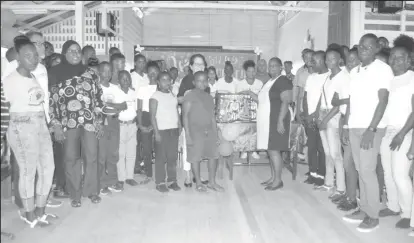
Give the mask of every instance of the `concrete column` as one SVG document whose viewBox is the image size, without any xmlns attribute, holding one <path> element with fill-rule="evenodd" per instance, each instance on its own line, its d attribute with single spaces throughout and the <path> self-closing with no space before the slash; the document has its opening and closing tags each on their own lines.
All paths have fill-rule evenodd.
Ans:
<svg viewBox="0 0 414 243">
<path fill-rule="evenodd" d="M 75 1 L 75 28 L 76 40 L 82 48 L 84 46 L 85 42 L 85 13 L 84 2 L 82 1 Z"/>
</svg>

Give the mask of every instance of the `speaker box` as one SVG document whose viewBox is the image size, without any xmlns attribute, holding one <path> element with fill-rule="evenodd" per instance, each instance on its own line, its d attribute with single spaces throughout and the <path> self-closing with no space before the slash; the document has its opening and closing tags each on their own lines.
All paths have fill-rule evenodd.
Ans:
<svg viewBox="0 0 414 243">
<path fill-rule="evenodd" d="M 402 10 L 404 1 L 378 1 L 378 13 L 395 13 Z"/>
<path fill-rule="evenodd" d="M 108 38 L 109 37 L 114 37 L 115 35 L 107 29 L 109 28 L 113 31 L 115 31 L 115 24 L 116 18 L 114 14 L 108 12 L 106 16 L 100 12 L 96 14 L 96 31 L 99 36 L 105 37 L 107 33 Z"/>
</svg>

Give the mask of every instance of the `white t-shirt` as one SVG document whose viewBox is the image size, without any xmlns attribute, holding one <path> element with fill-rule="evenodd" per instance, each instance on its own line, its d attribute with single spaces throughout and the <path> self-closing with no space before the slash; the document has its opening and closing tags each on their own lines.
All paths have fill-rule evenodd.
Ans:
<svg viewBox="0 0 414 243">
<path fill-rule="evenodd" d="M 389 90 L 391 82 L 394 76 L 390 67 L 381 61 L 377 60 L 365 67 L 358 66 L 351 70 L 351 80 L 349 93 L 350 97 L 350 115 L 348 123 L 350 128 L 368 128 L 372 120 L 379 101 L 378 96 L 378 91 L 382 89 Z M 384 128 L 385 126 L 384 119 L 378 124 L 378 128 Z"/>
<path fill-rule="evenodd" d="M 237 78 L 233 77 L 233 81 L 231 83 L 227 83 L 224 78 L 220 78 L 214 85 L 214 87 L 217 93 L 236 93 L 236 87 L 239 82 L 240 82 Z"/>
<path fill-rule="evenodd" d="M 10 113 L 14 113 L 16 112 L 20 113 L 27 112 L 39 112 L 44 111 L 43 105 L 44 101 L 45 93 L 38 83 L 35 78 L 29 78 L 21 76 L 16 70 L 2 80 L 6 101 L 10 102 Z"/>
<path fill-rule="evenodd" d="M 331 103 L 333 97 L 335 93 L 338 93 L 340 99 L 344 99 L 343 95 L 344 95 L 343 91 L 341 90 L 346 89 L 347 84 L 349 87 L 350 80 L 350 76 L 347 70 L 346 69 L 342 69 L 342 71 L 341 71 L 334 76 L 333 79 L 329 78 L 328 79 L 323 86 L 323 91 L 324 91 L 321 104 L 321 109 L 332 109 L 333 107 Z M 346 105 L 345 107 L 345 112 L 346 110 Z M 331 75 L 331 71 L 330 74 L 328 75 Z M 325 100 L 326 97 L 326 102 Z"/>
<path fill-rule="evenodd" d="M 130 89 L 129 88 L 128 93 L 125 93 L 119 86 L 119 96 L 124 96 L 120 98 L 124 100 L 125 100 L 127 104 L 127 110 L 125 110 L 119 113 L 119 120 L 125 122 L 133 120 L 137 115 L 137 104 L 136 93 L 134 90 Z"/>
<path fill-rule="evenodd" d="M 142 110 L 148 112 L 149 112 L 149 100 L 156 91 L 157 89 L 157 85 L 145 85 L 138 89 L 138 91 L 137 95 L 138 99 L 142 100 Z"/>
<path fill-rule="evenodd" d="M 178 101 L 176 97 L 171 93 L 165 93 L 158 91 L 156 91 L 151 98 L 157 101 L 157 107 L 156 118 L 158 129 L 161 130 L 173 129 L 178 128 L 178 118 L 179 120 L 177 109 L 178 105 Z"/>
<path fill-rule="evenodd" d="M 214 83 L 213 85 L 210 83 L 209 82 L 210 93 L 213 98 L 215 97 L 217 91 L 216 88 L 215 84 L 217 83 Z"/>
<path fill-rule="evenodd" d="M 49 123 L 50 122 L 49 111 L 49 99 L 48 80 L 48 76 L 47 71 L 44 65 L 40 63 L 39 63 L 36 68 L 32 73 L 43 90 L 44 94 L 44 99 L 43 106 L 45 113 L 47 122 Z M 7 64 L 6 69 L 2 78 L 2 80 L 13 72 L 15 71 L 18 66 L 18 64 L 17 60 L 15 60 Z"/>
<path fill-rule="evenodd" d="M 251 91 L 256 94 L 258 94 L 263 86 L 263 82 L 257 79 L 255 79 L 252 85 L 248 84 L 247 80 L 245 79 L 241 81 L 240 80 L 238 84 L 237 82 L 236 89 L 236 93 L 238 93 L 244 91 Z"/>
<path fill-rule="evenodd" d="M 148 75 L 144 73 L 143 76 L 139 75 L 138 73 L 134 71 L 135 72 L 130 73 L 132 82 L 132 86 L 135 90 L 137 92 L 140 87 L 148 85 L 150 81 L 149 80 L 147 76 Z"/>
<path fill-rule="evenodd" d="M 399 76 L 395 76 L 391 83 L 389 92 L 390 92 L 387 106 L 384 117 L 384 121 L 388 126 L 400 129 L 404 126 L 406 122 L 412 111 L 411 99 L 414 94 L 414 72 L 409 70 L 404 74 Z"/>
<path fill-rule="evenodd" d="M 318 103 L 322 93 L 322 88 L 324 84 L 328 78 L 331 72 L 327 72 L 323 74 L 318 74 L 316 73 L 310 74 L 306 82 L 305 87 L 305 92 L 307 92 L 307 98 L 308 110 L 309 114 L 311 114 L 315 112 L 317 108 Z"/>
</svg>

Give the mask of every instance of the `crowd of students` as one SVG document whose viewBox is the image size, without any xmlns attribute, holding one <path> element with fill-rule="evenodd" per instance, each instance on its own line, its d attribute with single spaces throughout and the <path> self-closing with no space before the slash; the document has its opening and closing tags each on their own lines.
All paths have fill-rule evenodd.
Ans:
<svg viewBox="0 0 414 243">
<path fill-rule="evenodd" d="M 183 144 L 183 168 L 186 172 L 185 187 L 191 187 L 194 182 L 198 192 L 225 191 L 215 180 L 220 139 L 214 113 L 214 97 L 216 93 L 246 93 L 258 102 L 257 134 L 258 150 L 267 150 L 271 167 L 271 178 L 262 183 L 269 192 L 282 188 L 281 174 L 282 166 L 281 152 L 289 150 L 289 133 L 291 117 L 305 126 L 307 136 L 309 172 L 306 183 L 314 185 L 314 189 L 332 192 L 329 198 L 343 211 L 356 210 L 343 218 L 346 222 L 359 223 L 358 231 L 369 232 L 379 227 L 379 217 L 402 215 L 395 227 L 405 228 L 414 227 L 413 186 L 409 172 L 414 151 L 412 140 L 414 119 L 414 79 L 413 64 L 414 40 L 410 37 L 402 35 L 395 40 L 393 49 L 388 47 L 388 41 L 371 34 L 365 34 L 353 49 L 333 44 L 324 51 L 302 50 L 304 65 L 293 75 L 292 62 L 271 58 L 268 64 L 262 59 L 256 63 L 251 60 L 244 62 L 245 80 L 237 80 L 233 75 L 234 69 L 230 62 L 225 62 L 224 77 L 218 78 L 215 67 L 209 67 L 203 55 L 195 53 L 191 58 L 184 78 L 178 81 L 178 69 L 173 67 L 169 70 L 141 54 L 134 56 L 134 69 L 126 68 L 125 57 L 116 47 L 109 50 L 109 61 L 99 61 L 92 46 L 82 47 L 72 39 L 64 43 L 61 54 L 54 53 L 52 44 L 44 41 L 42 33 L 30 32 L 14 39 L 14 47 L 7 52 L 8 65 L 2 76 L 2 143 L 5 133 L 12 152 L 16 203 L 20 218 L 32 228 L 48 226 L 57 216 L 46 212 L 46 207 L 59 207 L 62 203 L 55 199 L 70 198 L 72 207 L 82 207 L 82 197 L 88 197 L 92 203 L 99 203 L 102 196 L 122 191 L 128 186 L 147 184 L 155 177 L 155 188 L 161 192 L 182 190 L 177 182 L 178 147 Z M 209 179 L 204 181 L 200 175 L 200 161 L 208 159 Z M 380 197 L 382 190 L 381 181 L 384 181 L 387 194 L 387 208 L 380 211 Z M 140 181 L 133 179 L 136 173 L 144 173 L 144 179 Z M 377 175 L 378 164 L 383 166 L 383 179 Z M 257 152 L 252 152 L 252 158 L 260 158 Z M 245 158 L 249 155 L 243 152 L 240 158 Z"/>
</svg>

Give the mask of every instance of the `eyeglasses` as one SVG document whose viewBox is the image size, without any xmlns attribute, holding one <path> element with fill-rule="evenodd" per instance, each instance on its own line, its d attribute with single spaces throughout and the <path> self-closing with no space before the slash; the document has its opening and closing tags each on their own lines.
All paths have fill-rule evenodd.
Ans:
<svg viewBox="0 0 414 243">
<path fill-rule="evenodd" d="M 77 50 L 79 49 L 75 50 L 69 50 L 66 52 L 72 55 L 79 54 L 81 53 L 81 50 Z"/>
</svg>

